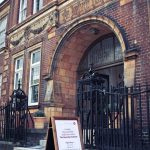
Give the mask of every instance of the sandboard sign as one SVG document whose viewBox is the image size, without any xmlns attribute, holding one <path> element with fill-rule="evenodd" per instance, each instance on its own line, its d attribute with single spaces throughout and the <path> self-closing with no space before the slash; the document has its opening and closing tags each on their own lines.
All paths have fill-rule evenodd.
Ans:
<svg viewBox="0 0 150 150">
<path fill-rule="evenodd" d="M 82 139 L 81 130 L 80 126 L 79 119 L 78 117 L 52 117 L 51 120 L 50 127 L 51 125 L 52 132 L 49 132 L 49 134 L 52 133 L 53 135 L 53 140 L 54 141 L 48 142 L 49 139 L 52 139 L 52 138 L 48 138 L 50 137 L 48 134 L 46 149 L 47 150 L 83 150 L 83 143 Z M 49 144 L 52 145 L 52 143 L 51 142 L 54 142 L 53 146 L 53 149 L 52 148 L 52 146 L 49 146 Z"/>
</svg>

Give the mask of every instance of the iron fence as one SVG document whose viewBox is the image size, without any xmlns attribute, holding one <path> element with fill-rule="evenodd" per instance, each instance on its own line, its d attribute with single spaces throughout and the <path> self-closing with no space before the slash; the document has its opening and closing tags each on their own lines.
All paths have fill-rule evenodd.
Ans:
<svg viewBox="0 0 150 150">
<path fill-rule="evenodd" d="M 119 84 L 117 87 L 105 88 L 105 81 L 104 77 L 100 75 L 96 76 L 95 75 L 87 78 L 84 78 L 78 81 L 78 85 L 77 114 L 80 118 L 83 137 L 83 141 L 86 149 L 94 150 L 146 150 L 150 149 L 150 86 L 147 85 L 143 86 L 138 86 L 129 88 L 122 86 L 124 84 Z"/>
<path fill-rule="evenodd" d="M 28 118 L 30 114 L 29 115 L 28 105 L 28 101 L 27 97 L 24 92 L 20 89 L 20 85 L 18 88 L 18 89 L 13 91 L 13 93 L 10 98 L 12 99 L 5 104 L 5 105 L 0 107 L 0 140 L 6 141 L 19 142 L 26 143 L 27 139 L 27 138 Z"/>
</svg>

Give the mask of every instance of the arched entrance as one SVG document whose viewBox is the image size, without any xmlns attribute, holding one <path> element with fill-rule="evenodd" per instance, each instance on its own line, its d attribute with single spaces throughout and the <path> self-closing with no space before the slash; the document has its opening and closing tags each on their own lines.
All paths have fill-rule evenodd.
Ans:
<svg viewBox="0 0 150 150">
<path fill-rule="evenodd" d="M 124 66 L 122 49 L 120 44 L 116 36 L 113 32 L 111 32 L 101 36 L 97 39 L 88 47 L 83 56 L 79 64 L 78 71 L 77 99 L 77 115 L 80 117 L 84 144 L 86 149 L 106 149 L 106 150 L 111 148 L 120 147 L 122 143 L 118 139 L 116 135 L 121 136 L 120 131 L 122 112 L 122 108 L 124 108 L 123 99 L 116 98 L 114 93 L 119 89 L 119 93 L 124 85 L 123 76 Z M 97 28 L 93 28 L 94 32 L 99 32 Z M 114 141 L 117 140 L 117 143 Z"/>
<path fill-rule="evenodd" d="M 89 18 L 86 18 L 72 25 L 66 32 L 62 37 L 59 42 L 54 55 L 51 67 L 51 78 L 53 78 L 54 84 L 54 100 L 56 104 L 61 104 L 62 108 L 62 116 L 74 116 L 76 113 L 76 108 L 78 107 L 77 102 L 77 82 L 84 73 L 90 68 L 90 64 L 93 64 L 93 69 L 103 76 L 107 81 L 107 88 L 109 89 L 111 85 L 115 85 L 119 84 L 121 80 L 120 80 L 119 76 L 122 76 L 124 72 L 124 67 L 123 56 L 125 49 L 125 43 L 122 35 L 120 31 L 116 25 L 112 21 L 107 18 L 103 17 L 93 17 Z M 94 141 L 88 144 L 94 146 L 95 142 L 94 140 L 94 129 L 91 129 L 86 132 L 92 131 L 93 133 L 91 134 L 92 138 L 89 138 Z M 92 114 L 88 112 L 86 115 Z"/>
<path fill-rule="evenodd" d="M 54 102 L 58 104 L 63 104 L 63 115 L 71 115 L 69 114 L 75 115 L 76 105 L 76 99 L 77 81 L 80 77 L 79 76 L 90 67 L 86 65 L 86 68 L 80 67 L 82 65 L 82 61 L 85 57 L 93 43 L 101 43 L 101 45 L 105 45 L 105 52 L 111 57 L 109 61 L 105 63 L 101 61 L 96 62 L 92 62 L 95 69 L 99 69 L 102 74 L 118 76 L 119 74 L 123 74 L 123 55 L 126 48 L 125 42 L 121 32 L 115 23 L 111 20 L 104 16 L 92 17 L 84 18 L 74 23 L 67 29 L 65 33 L 61 38 L 55 50 L 50 70 L 50 76 L 52 80 L 53 78 L 54 84 Z M 112 47 L 111 53 L 107 50 L 107 46 Z M 100 49 L 92 48 L 96 51 L 101 53 Z M 108 80 L 113 81 L 110 76 Z M 117 78 L 115 83 L 119 82 Z M 114 75 L 117 71 L 116 70 L 120 72 Z M 103 60 L 105 60 L 104 56 L 103 54 Z M 107 45 L 108 41 L 110 43 Z M 112 56 L 113 53 L 114 59 Z"/>
</svg>

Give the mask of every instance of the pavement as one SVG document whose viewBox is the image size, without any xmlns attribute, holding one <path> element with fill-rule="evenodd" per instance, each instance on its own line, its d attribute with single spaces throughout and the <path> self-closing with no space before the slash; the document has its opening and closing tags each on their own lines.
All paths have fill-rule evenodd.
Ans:
<svg viewBox="0 0 150 150">
<path fill-rule="evenodd" d="M 46 142 L 46 140 L 40 140 L 40 141 L 39 145 L 30 147 L 14 147 L 14 149 L 12 150 L 45 150 Z"/>
</svg>

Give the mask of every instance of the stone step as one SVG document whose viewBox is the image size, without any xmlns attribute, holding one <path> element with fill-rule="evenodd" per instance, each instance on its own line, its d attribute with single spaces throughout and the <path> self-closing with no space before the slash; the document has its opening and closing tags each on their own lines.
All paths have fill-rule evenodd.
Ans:
<svg viewBox="0 0 150 150">
<path fill-rule="evenodd" d="M 41 145 L 30 147 L 14 147 L 14 150 L 45 150 L 46 142 L 46 140 L 40 140 L 39 143 Z"/>
<path fill-rule="evenodd" d="M 45 146 L 38 145 L 40 146 L 28 147 L 29 148 L 23 147 L 14 147 L 14 150 L 45 150 Z"/>
</svg>

